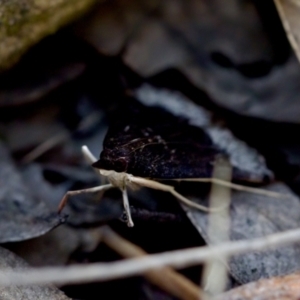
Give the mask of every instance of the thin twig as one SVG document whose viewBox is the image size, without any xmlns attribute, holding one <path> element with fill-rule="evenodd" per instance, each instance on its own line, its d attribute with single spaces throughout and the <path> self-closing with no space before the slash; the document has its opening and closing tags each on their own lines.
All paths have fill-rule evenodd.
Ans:
<svg viewBox="0 0 300 300">
<path fill-rule="evenodd" d="M 45 153 L 66 140 L 69 136 L 69 134 L 65 132 L 60 132 L 49 138 L 44 142 L 39 145 L 23 157 L 22 162 L 25 163 L 29 163 L 33 161 Z"/>
<path fill-rule="evenodd" d="M 224 209 L 214 213 L 209 214 L 208 219 L 208 237 L 212 245 L 221 245 L 225 242 L 229 242 L 230 222 L 230 213 L 229 209 L 231 200 L 231 189 L 228 187 L 213 183 L 211 189 L 209 196 L 210 210 L 223 205 Z M 221 293 L 226 289 L 228 274 L 226 260 L 223 256 L 223 260 L 218 259 L 216 260 L 206 262 L 203 268 L 202 279 L 202 287 L 205 292 L 204 299 L 209 299 Z M 232 168 L 228 160 L 224 158 L 220 158 L 215 161 L 213 173 L 213 178 L 220 179 L 226 181 L 231 181 L 232 175 Z"/>
<path fill-rule="evenodd" d="M 40 144 L 22 158 L 22 162 L 25 163 L 29 163 L 35 160 L 45 153 L 57 146 L 68 140 L 69 136 L 70 138 L 70 133 L 69 133 L 65 131 L 60 131 Z M 101 114 L 93 112 L 84 118 L 79 124 L 74 132 L 79 131 L 93 125 L 93 124 L 97 123 L 102 116 Z"/>
<path fill-rule="evenodd" d="M 195 284 L 182 275 L 178 273 L 169 267 L 163 267 L 158 269 L 148 271 L 143 274 L 150 282 L 161 288 L 172 295 L 180 299 L 189 300 L 199 300 L 200 291 L 200 287 Z M 146 256 L 147 254 L 144 250 L 125 239 L 120 236 L 111 229 L 106 226 L 102 228 L 103 232 L 103 242 L 112 249 L 118 253 L 122 256 L 127 258 L 138 257 Z"/>
<path fill-rule="evenodd" d="M 282 246 L 300 241 L 300 228 L 291 230 L 251 240 L 245 240 L 234 242 L 228 242 L 221 245 L 206 247 L 200 247 L 182 250 L 173 251 L 157 254 L 150 255 L 145 257 L 135 258 L 109 263 L 99 263 L 84 265 L 77 265 L 62 267 L 28 268 L 30 269 L 14 271 L 2 269 L 0 272 L 0 285 L 7 286 L 14 284 L 22 285 L 54 283 L 61 284 L 82 283 L 87 282 L 108 280 L 131 276 L 144 273 L 152 269 L 167 266 L 171 266 L 175 268 L 182 268 L 199 264 L 206 261 L 248 252 L 262 250 L 277 246 Z"/>
</svg>

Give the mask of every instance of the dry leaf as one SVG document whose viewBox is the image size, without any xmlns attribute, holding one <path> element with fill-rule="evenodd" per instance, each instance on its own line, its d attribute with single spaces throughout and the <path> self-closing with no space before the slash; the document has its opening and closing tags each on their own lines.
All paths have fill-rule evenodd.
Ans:
<svg viewBox="0 0 300 300">
<path fill-rule="evenodd" d="M 264 157 L 263 157 L 253 148 L 249 146 L 243 141 L 234 136 L 230 130 L 226 128 L 225 120 L 201 106 L 197 105 L 192 101 L 181 93 L 167 89 L 154 87 L 150 85 L 144 84 L 134 92 L 138 100 L 147 106 L 154 107 L 161 107 L 179 118 L 186 118 L 191 125 L 202 128 L 212 141 L 214 145 L 225 152 L 228 156 L 233 167 L 241 170 L 249 175 L 249 181 L 265 178 L 272 179 L 273 175 L 272 171 L 267 168 Z M 200 98 L 198 102 L 202 102 Z"/>
<path fill-rule="evenodd" d="M 56 31 L 62 26 L 77 18 L 84 13 L 96 2 L 95 0 L 73 1 L 65 0 L 37 1 L 28 0 L 22 1 L 9 1 L 1 0 L 0 3 L 1 27 L 0 36 L 1 41 L 0 54 L 0 71 L 5 70 L 18 61 L 21 56 L 27 51 L 29 47 L 41 40 L 44 37 Z"/>
<path fill-rule="evenodd" d="M 42 199 L 52 211 L 56 211 L 60 201 L 66 192 L 74 186 L 74 185 L 91 186 L 99 184 L 99 178 L 90 166 L 82 167 L 69 167 L 65 165 L 52 165 L 44 166 L 37 164 L 31 164 L 22 169 L 22 175 L 29 189 L 31 189 L 36 197 Z M 104 223 L 110 220 L 121 218 L 123 211 L 119 191 L 113 191 L 113 193 L 106 193 L 101 198 L 101 194 L 81 195 L 71 197 L 65 210 L 64 211 L 68 216 L 68 224 L 75 226 Z M 45 177 L 50 179 L 53 178 L 64 178 L 63 182 L 59 184 L 52 184 L 45 179 Z M 38 189 L 34 188 L 38 185 Z"/>
<path fill-rule="evenodd" d="M 8 152 L 3 143 L 0 143 L 0 197 L 0 242 L 5 243 L 3 242 L 19 241 L 39 236 L 47 232 L 60 224 L 64 221 L 64 216 L 58 216 L 57 212 L 49 209 L 41 199 L 35 197 L 25 185 Z"/>
<path fill-rule="evenodd" d="M 15 300 L 19 299 L 26 300 L 66 300 L 71 299 L 62 292 L 55 287 L 51 285 L 47 286 L 43 285 L 43 286 L 34 285 L 32 286 L 20 286 L 0 287 L 0 300 Z M 15 270 L 21 269 L 23 270 L 30 266 L 22 259 L 13 253 L 6 249 L 0 247 L 0 269 Z"/>
<path fill-rule="evenodd" d="M 79 248 L 83 251 L 93 251 L 99 243 L 101 232 L 100 228 L 88 229 L 75 229 L 65 225 L 63 225 L 44 235 L 37 238 L 15 243 L 6 244 L 6 247 L 25 260 L 32 266 L 47 266 L 64 265 L 68 263 L 73 252 Z"/>
<path fill-rule="evenodd" d="M 169 68 L 179 69 L 194 85 L 208 93 L 211 99 L 219 105 L 244 115 L 258 117 L 270 120 L 292 122 L 299 123 L 300 105 L 297 100 L 300 92 L 300 67 L 295 57 L 290 55 L 289 46 L 272 1 L 261 15 L 257 12 L 260 8 L 258 2 L 232 0 L 226 2 L 226 10 L 220 1 L 172 0 L 155 3 L 148 1 L 125 1 L 120 0 L 100 5 L 99 10 L 95 11 L 94 16 L 83 24 L 79 24 L 78 31 L 82 37 L 98 48 L 101 53 L 112 55 L 120 53 L 125 63 L 142 76 L 152 76 Z M 276 39 L 272 37 L 276 29 Z"/>
<path fill-rule="evenodd" d="M 300 1 L 298 0 L 274 0 L 275 3 L 282 21 L 282 22 L 287 34 L 287 36 L 293 48 L 298 59 L 299 61 L 300 59 Z"/>
<path fill-rule="evenodd" d="M 298 300 L 300 297 L 300 273 L 296 273 L 282 277 L 277 277 L 269 279 L 264 279 L 257 282 L 250 283 L 231 290 L 221 295 L 216 298 L 218 300 Z"/>
<path fill-rule="evenodd" d="M 64 84 L 73 80 L 83 73 L 85 69 L 85 64 L 76 63 L 68 65 L 52 70 L 51 76 L 39 73 L 38 83 L 31 84 L 27 83 L 18 83 L 10 88 L 5 88 L 0 91 L 0 106 L 2 107 L 25 104 L 36 101 L 48 95 L 52 91 L 58 88 Z M 5 77 L 12 82 L 16 81 L 14 76 L 16 73 L 9 74 L 5 73 Z M 44 78 L 40 78 L 44 75 Z M 26 76 L 28 77 L 28 73 Z"/>
<path fill-rule="evenodd" d="M 265 189 L 278 192 L 289 196 L 290 197 L 275 198 L 254 194 L 244 192 L 232 191 L 232 198 L 230 211 L 231 219 L 230 240 L 234 241 L 262 237 L 274 233 L 296 228 L 300 226 L 300 203 L 299 198 L 294 195 L 288 187 L 281 183 L 274 183 L 264 188 Z M 229 263 L 229 269 L 233 277 L 240 283 L 246 283 L 260 279 L 285 275 L 300 270 L 300 263 L 299 259 L 300 251 L 299 243 L 294 245 L 266 251 L 249 253 L 232 257 Z M 207 234 L 208 226 L 208 215 L 198 210 L 191 209 L 190 207 L 183 206 L 187 213 L 187 215 L 196 228 L 209 245 L 211 241 Z"/>
</svg>

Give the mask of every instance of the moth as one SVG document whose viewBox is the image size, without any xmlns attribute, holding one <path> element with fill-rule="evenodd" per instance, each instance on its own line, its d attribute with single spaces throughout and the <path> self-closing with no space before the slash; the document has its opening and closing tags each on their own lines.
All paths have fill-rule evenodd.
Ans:
<svg viewBox="0 0 300 300">
<path fill-rule="evenodd" d="M 190 206 L 207 212 L 212 210 L 188 199 L 176 191 L 173 186 L 158 181 L 164 180 L 206 182 L 216 183 L 236 189 L 263 194 L 277 197 L 278 193 L 245 186 L 211 177 L 215 159 L 221 155 L 225 155 L 222 150 L 217 148 L 201 128 L 192 126 L 184 119 L 179 118 L 161 109 L 145 107 L 134 99 L 128 98 L 113 116 L 113 121 L 103 142 L 103 150 L 98 161 L 86 146 L 82 147 L 83 154 L 93 167 L 97 168 L 102 176 L 107 177 L 109 183 L 92 188 L 67 192 L 61 201 L 59 207 L 59 212 L 63 209 L 69 196 L 83 193 L 105 191 L 112 188 L 118 188 L 122 191 L 123 204 L 127 219 L 127 226 L 133 226 L 127 192 L 127 187 L 141 186 L 171 193 L 174 197 Z M 233 167 L 233 180 L 240 182 L 252 181 L 250 182 L 261 183 L 267 178 L 247 173 L 247 171 Z"/>
</svg>

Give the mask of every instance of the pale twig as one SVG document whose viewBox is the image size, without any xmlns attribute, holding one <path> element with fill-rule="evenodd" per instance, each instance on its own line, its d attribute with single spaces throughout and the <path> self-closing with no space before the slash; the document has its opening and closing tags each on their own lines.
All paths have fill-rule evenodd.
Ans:
<svg viewBox="0 0 300 300">
<path fill-rule="evenodd" d="M 149 281 L 172 295 L 180 299 L 189 300 L 199 300 L 199 287 L 182 275 L 178 273 L 172 269 L 168 267 L 163 267 L 157 269 L 148 271 L 143 274 Z M 137 246 L 120 236 L 116 233 L 109 227 L 106 226 L 102 228 L 103 232 L 103 242 L 113 250 L 120 254 L 122 256 L 128 258 L 146 256 L 147 254 L 144 250 Z"/>
<path fill-rule="evenodd" d="M 208 229 L 207 234 L 211 245 L 222 245 L 222 243 L 229 241 L 230 223 L 230 213 L 229 209 L 231 200 L 231 189 L 228 187 L 213 183 L 211 189 L 209 196 L 209 208 L 212 209 L 216 207 L 225 206 L 226 208 L 215 213 L 208 215 Z M 203 299 L 209 299 L 221 293 L 225 290 L 227 283 L 228 273 L 225 256 L 222 260 L 209 260 L 204 264 L 203 269 L 201 282 L 202 287 L 205 292 Z M 214 162 L 213 178 L 217 178 L 226 181 L 230 181 L 232 176 L 232 168 L 228 160 L 224 158 L 219 158 Z"/>
<path fill-rule="evenodd" d="M 109 280 L 141 274 L 155 268 L 160 268 L 166 266 L 171 266 L 175 268 L 182 268 L 199 264 L 211 260 L 243 253 L 262 250 L 277 246 L 281 247 L 293 243 L 300 242 L 300 228 L 251 240 L 245 240 L 234 242 L 228 242 L 221 245 L 205 247 L 200 247 L 182 250 L 173 251 L 150 255 L 145 257 L 135 258 L 109 263 L 98 263 L 86 265 L 76 265 L 64 267 L 56 267 L 32 268 L 14 271 L 2 269 L 0 272 L 0 285 L 4 286 L 15 285 L 45 284 L 50 282 L 60 284 L 69 284 Z"/>
<path fill-rule="evenodd" d="M 22 162 L 24 163 L 28 163 L 33 161 L 51 149 L 60 144 L 68 138 L 69 134 L 65 132 L 61 132 L 49 138 L 44 142 L 39 145 L 23 157 Z"/>
<path fill-rule="evenodd" d="M 40 144 L 22 158 L 22 162 L 24 163 L 28 163 L 33 161 L 56 146 L 60 145 L 70 137 L 69 133 L 65 131 L 62 131 L 57 133 Z M 83 119 L 78 126 L 76 130 L 81 130 L 86 127 L 91 126 L 100 120 L 98 119 L 101 118 L 101 114 L 93 112 Z"/>
</svg>

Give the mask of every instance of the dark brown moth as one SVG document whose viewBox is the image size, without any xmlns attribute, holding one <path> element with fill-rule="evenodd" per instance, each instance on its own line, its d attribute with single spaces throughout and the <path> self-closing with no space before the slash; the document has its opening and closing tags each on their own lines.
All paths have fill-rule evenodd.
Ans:
<svg viewBox="0 0 300 300">
<path fill-rule="evenodd" d="M 116 187 L 122 191 L 124 208 L 127 216 L 128 226 L 134 226 L 131 218 L 127 192 L 127 187 L 133 184 L 169 192 L 179 200 L 191 206 L 208 212 L 209 209 L 191 201 L 176 191 L 174 187 L 157 181 L 167 179 L 181 181 L 213 182 L 233 188 L 274 196 L 279 196 L 276 193 L 239 185 L 214 178 L 211 178 L 215 160 L 219 155 L 226 155 L 222 150 L 216 147 L 202 129 L 191 125 L 184 119 L 179 118 L 159 108 L 147 108 L 130 97 L 118 110 L 113 117 L 113 121 L 104 140 L 102 153 L 98 162 L 89 151 L 87 147 L 83 145 L 83 153 L 92 166 L 99 169 L 100 174 L 108 178 L 111 183 L 88 189 L 68 192 L 62 200 L 58 209 L 61 211 L 70 195 L 89 192 L 95 192 Z M 253 175 L 237 168 L 233 168 L 233 180 L 244 182 L 250 178 L 253 182 Z M 258 177 L 256 181 L 261 182 L 262 178 Z"/>
<path fill-rule="evenodd" d="M 190 125 L 186 119 L 177 117 L 166 111 L 160 108 L 154 107 L 145 107 L 137 101 L 133 99 L 126 99 L 126 103 L 113 115 L 113 121 L 109 128 L 103 144 L 103 150 L 98 161 L 92 165 L 99 169 L 114 170 L 118 172 L 125 172 L 141 177 L 161 179 L 198 178 L 211 177 L 215 161 L 217 156 L 226 156 L 225 152 L 214 144 L 210 138 L 202 128 Z M 255 176 L 251 173 L 240 168 L 234 167 L 233 172 L 233 181 L 245 182 L 249 181 L 258 183 L 262 183 L 268 177 L 259 175 Z"/>
<path fill-rule="evenodd" d="M 92 165 L 100 169 L 114 170 L 120 172 L 126 172 L 138 176 L 152 178 L 162 178 L 166 179 L 175 178 L 208 177 L 210 176 L 214 159 L 218 152 L 213 146 L 208 136 L 199 128 L 189 126 L 184 119 L 179 119 L 160 109 L 152 108 L 145 108 L 139 103 L 131 99 L 126 106 L 125 104 L 114 116 L 114 120 L 109 129 L 103 144 L 103 150 L 98 161 Z"/>
</svg>

